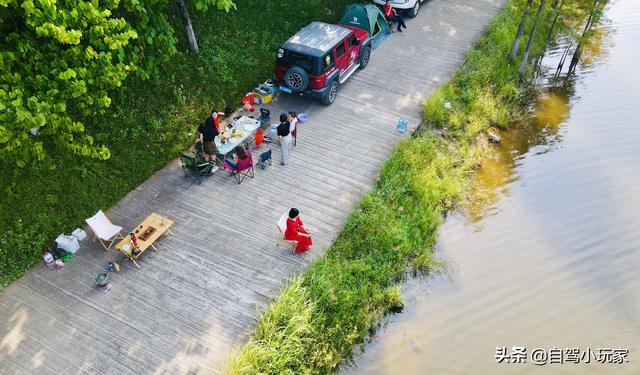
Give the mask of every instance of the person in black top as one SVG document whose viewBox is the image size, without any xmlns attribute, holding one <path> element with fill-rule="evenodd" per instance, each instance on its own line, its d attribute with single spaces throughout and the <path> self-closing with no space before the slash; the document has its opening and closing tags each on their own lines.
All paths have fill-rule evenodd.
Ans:
<svg viewBox="0 0 640 375">
<path fill-rule="evenodd" d="M 211 161 L 212 155 L 214 159 L 217 152 L 215 144 L 215 138 L 219 133 L 218 129 L 216 125 L 219 113 L 214 110 L 211 116 L 207 118 L 207 120 L 199 126 L 197 130 L 196 149 L 198 149 L 198 145 L 201 144 L 205 155 L 204 156 L 206 161 Z"/>
<path fill-rule="evenodd" d="M 281 165 L 287 165 L 289 161 L 289 153 L 291 149 L 292 139 L 290 132 L 290 124 L 288 120 L 288 114 L 283 112 L 280 116 L 280 124 L 277 128 L 277 135 L 279 135 L 282 154 L 282 160 Z"/>
</svg>

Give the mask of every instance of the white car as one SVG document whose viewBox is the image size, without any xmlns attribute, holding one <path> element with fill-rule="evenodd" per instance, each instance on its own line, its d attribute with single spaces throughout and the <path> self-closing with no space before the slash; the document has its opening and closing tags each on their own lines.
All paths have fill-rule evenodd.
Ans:
<svg viewBox="0 0 640 375">
<path fill-rule="evenodd" d="M 417 17 L 422 1 L 423 2 L 427 0 L 391 0 L 391 4 L 399 13 L 403 13 L 407 15 L 411 18 Z M 373 0 L 377 5 L 383 6 L 386 4 L 386 0 Z"/>
</svg>

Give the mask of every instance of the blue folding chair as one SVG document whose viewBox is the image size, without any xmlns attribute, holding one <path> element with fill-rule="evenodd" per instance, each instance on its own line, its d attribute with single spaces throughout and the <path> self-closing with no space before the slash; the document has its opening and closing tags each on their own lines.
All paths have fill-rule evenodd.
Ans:
<svg viewBox="0 0 640 375">
<path fill-rule="evenodd" d="M 267 165 L 272 165 L 272 152 L 273 151 L 270 150 L 266 151 L 261 154 L 257 163 L 261 168 L 261 169 L 265 169 Z"/>
<path fill-rule="evenodd" d="M 263 128 L 264 127 L 269 126 L 270 122 L 270 112 L 268 109 L 262 108 L 260 110 L 260 116 L 258 119 L 258 120 Z"/>
</svg>

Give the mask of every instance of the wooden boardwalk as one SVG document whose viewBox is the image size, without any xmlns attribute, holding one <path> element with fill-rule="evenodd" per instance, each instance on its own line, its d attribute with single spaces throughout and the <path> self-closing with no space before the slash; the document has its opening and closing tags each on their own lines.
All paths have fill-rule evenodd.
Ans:
<svg viewBox="0 0 640 375">
<path fill-rule="evenodd" d="M 319 258 L 339 233 L 345 220 L 374 181 L 381 166 L 401 137 L 394 128 L 399 116 L 407 118 L 412 131 L 421 120 L 421 105 L 430 91 L 449 78 L 465 57 L 466 52 L 506 0 L 429 0 L 415 20 L 409 20 L 407 32 L 392 34 L 374 54 L 368 67 L 358 73 L 341 88 L 335 104 L 327 108 L 315 101 L 283 95 L 270 105 L 274 122 L 282 109 L 309 113 L 311 120 L 300 126 L 298 144 L 287 167 L 280 166 L 279 147 L 266 145 L 274 149 L 274 165 L 264 170 L 256 169 L 256 176 L 239 185 L 226 173 L 220 171 L 197 186 L 183 177 L 178 161 L 171 162 L 107 212 L 113 221 L 129 230 L 153 211 L 164 214 L 177 222 L 172 228 L 175 235 L 160 238 L 157 253 L 149 249 L 140 260 L 140 271 L 126 261 L 121 272 L 109 275 L 114 288 L 107 294 L 94 287 L 93 278 L 110 261 L 123 259 L 113 251 L 108 253 L 85 239 L 75 261 L 58 272 L 40 264 L 0 294 L 0 374 L 60 374 L 83 373 L 110 374 L 181 374 L 220 372 L 231 348 L 242 343 L 253 328 L 260 311 L 279 291 L 285 281 Z M 295 255 L 275 246 L 276 218 L 291 207 L 298 207 L 307 226 L 314 232 L 314 248 L 304 255 Z"/>
</svg>

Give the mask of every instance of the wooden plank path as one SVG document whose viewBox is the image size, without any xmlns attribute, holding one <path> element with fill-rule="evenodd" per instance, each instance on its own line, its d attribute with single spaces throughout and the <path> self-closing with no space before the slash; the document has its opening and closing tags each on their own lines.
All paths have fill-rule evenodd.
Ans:
<svg viewBox="0 0 640 375">
<path fill-rule="evenodd" d="M 423 99 L 437 86 L 449 78 L 464 58 L 467 50 L 504 4 L 506 0 L 432 0 L 424 5 L 418 18 L 408 21 L 408 31 L 393 34 L 373 54 L 369 66 L 352 77 L 340 90 L 338 99 L 330 108 L 308 99 L 282 95 L 270 105 L 273 122 L 283 109 L 309 113 L 310 121 L 300 125 L 298 142 L 288 166 L 282 167 L 278 145 L 263 145 L 274 149 L 274 165 L 264 170 L 256 169 L 256 176 L 239 185 L 225 172 L 220 171 L 197 186 L 183 177 L 178 161 L 171 162 L 108 211 L 111 220 L 129 230 L 152 212 L 164 214 L 177 222 L 172 228 L 175 235 L 162 237 L 157 243 L 159 251 L 148 250 L 140 259 L 140 271 L 126 261 L 121 272 L 109 275 L 114 287 L 107 295 L 94 286 L 93 277 L 106 267 L 107 261 L 122 261 L 122 256 L 113 251 L 108 253 L 85 239 L 75 261 L 58 272 L 40 264 L 0 294 L 0 374 L 55 374 L 86 373 L 113 374 L 181 374 L 220 372 L 231 348 L 244 342 L 254 326 L 258 313 L 291 277 L 301 272 L 333 242 L 347 217 L 373 183 L 382 164 L 401 137 L 394 128 L 400 115 L 408 119 L 411 131 L 420 123 Z M 293 255 L 275 245 L 276 219 L 291 207 L 298 207 L 306 224 L 314 233 L 314 248 L 304 255 Z"/>
</svg>

